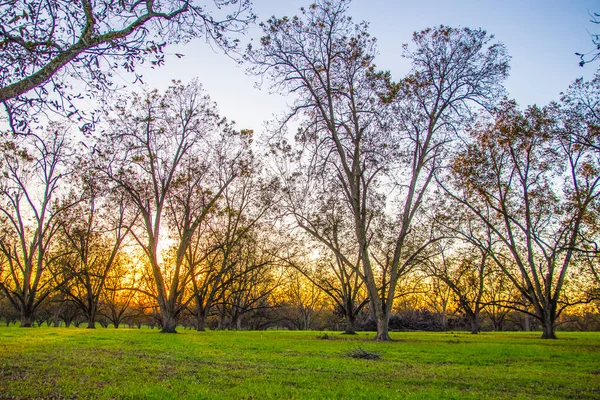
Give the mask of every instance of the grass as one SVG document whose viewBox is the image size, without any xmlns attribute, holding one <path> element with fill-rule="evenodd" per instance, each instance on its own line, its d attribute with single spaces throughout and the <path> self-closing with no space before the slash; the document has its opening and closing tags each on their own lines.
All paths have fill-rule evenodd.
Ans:
<svg viewBox="0 0 600 400">
<path fill-rule="evenodd" d="M 503 398 L 508 399 L 563 398 L 600 399 L 600 333 L 560 333 L 559 340 L 545 341 L 538 339 L 540 333 L 484 333 L 477 335 L 462 333 L 394 333 L 392 343 L 372 342 L 373 332 L 350 337 L 328 332 L 328 340 L 319 339 L 321 332 L 268 331 L 264 332 L 201 332 L 183 331 L 176 335 L 160 334 L 155 330 L 51 328 L 20 329 L 0 327 L 0 398 L 96 398 L 151 399 L 174 398 L 207 399 L 229 398 L 242 399 L 333 399 L 337 398 L 360 399 L 434 399 Z M 349 356 L 357 348 L 381 356 L 378 360 L 356 359 Z"/>
</svg>

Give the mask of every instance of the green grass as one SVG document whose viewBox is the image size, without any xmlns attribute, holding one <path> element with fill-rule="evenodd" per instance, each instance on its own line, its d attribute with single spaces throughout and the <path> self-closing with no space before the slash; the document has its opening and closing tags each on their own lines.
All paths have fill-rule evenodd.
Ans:
<svg viewBox="0 0 600 400">
<path fill-rule="evenodd" d="M 92 398 L 159 399 L 163 398 L 308 399 L 448 398 L 452 399 L 485 398 L 525 399 L 540 398 L 600 398 L 600 333 L 560 333 L 559 340 L 545 341 L 538 339 L 540 333 L 484 333 L 477 335 L 462 333 L 394 333 L 392 343 L 375 343 L 371 332 L 350 337 L 328 332 L 329 340 L 317 339 L 323 333 L 278 331 L 256 332 L 201 332 L 183 331 L 176 335 L 161 334 L 154 330 L 51 328 L 20 329 L 0 327 L 0 398 Z M 358 347 L 380 355 L 380 360 L 353 359 L 347 354 Z"/>
</svg>

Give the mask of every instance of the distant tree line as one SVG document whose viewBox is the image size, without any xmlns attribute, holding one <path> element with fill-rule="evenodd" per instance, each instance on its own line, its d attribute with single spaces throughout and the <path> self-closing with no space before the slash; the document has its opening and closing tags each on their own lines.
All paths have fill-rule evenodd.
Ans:
<svg viewBox="0 0 600 400">
<path fill-rule="evenodd" d="M 184 2 L 164 2 L 165 12 L 155 10 L 152 2 L 121 3 L 95 10 L 88 1 L 68 12 L 69 17 L 87 16 L 85 25 L 69 27 L 83 38 L 73 44 L 25 41 L 29 29 L 40 37 L 57 35 L 56 11 L 67 12 L 59 2 L 20 14 L 3 7 L 0 14 L 13 16 L 4 22 L 0 45 L 20 50 L 21 71 L 5 75 L 2 92 L 8 122 L 0 140 L 0 318 L 21 325 L 149 326 L 173 333 L 179 325 L 196 329 L 338 329 L 350 334 L 359 329 L 376 330 L 377 340 L 389 340 L 389 330 L 467 330 L 542 329 L 542 338 L 555 338 L 558 325 L 571 329 L 599 329 L 598 214 L 600 187 L 600 74 L 590 81 L 576 80 L 554 103 L 522 109 L 508 97 L 502 85 L 510 70 L 506 48 L 484 30 L 441 26 L 417 32 L 402 51 L 412 68 L 400 81 L 375 66 L 376 44 L 365 23 L 356 23 L 347 15 L 349 0 L 318 0 L 295 17 L 271 18 L 261 24 L 263 38 L 243 54 L 249 73 L 267 81 L 271 90 L 292 95 L 294 104 L 257 142 L 251 130 L 241 130 L 221 115 L 199 82 L 176 82 L 163 93 L 155 90 L 119 96 L 101 79 L 105 105 L 94 113 L 95 129 L 77 137 L 75 125 L 83 121 L 44 94 L 23 98 L 51 84 L 49 78 L 13 94 L 35 76 L 49 69 L 67 52 L 86 44 L 63 68 L 107 56 L 134 64 L 145 52 L 139 41 L 151 32 L 142 27 L 146 20 L 163 19 L 178 26 L 204 21 L 204 27 L 188 35 L 208 35 L 228 51 L 236 48 L 227 35 L 253 20 L 247 1 L 221 22 Z M 119 17 L 140 34 L 104 41 L 100 28 Z M 38 111 L 52 108 L 72 115 L 53 122 L 40 117 Z M 69 99 L 70 91 L 56 83 L 59 97 Z M 37 64 L 23 64 L 37 50 Z M 169 25 L 156 25 L 158 37 Z M 116 46 L 115 53 L 101 46 Z"/>
</svg>

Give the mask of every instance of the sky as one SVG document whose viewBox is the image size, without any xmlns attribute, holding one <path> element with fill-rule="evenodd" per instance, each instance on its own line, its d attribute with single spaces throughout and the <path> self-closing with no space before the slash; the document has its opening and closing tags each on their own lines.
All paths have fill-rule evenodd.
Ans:
<svg viewBox="0 0 600 400">
<path fill-rule="evenodd" d="M 498 41 L 505 44 L 512 58 L 510 76 L 505 85 L 510 97 L 516 99 L 521 106 L 536 104 L 541 106 L 557 99 L 573 80 L 579 77 L 591 78 L 600 65 L 600 61 L 579 68 L 576 52 L 586 52 L 594 50 L 589 33 L 600 33 L 600 26 L 590 22 L 592 12 L 600 12 L 600 4 L 591 0 L 420 0 L 416 1 L 394 0 L 353 0 L 348 13 L 356 20 L 370 22 L 370 33 L 378 39 L 378 56 L 375 61 L 380 69 L 390 71 L 395 80 L 401 79 L 409 70 L 409 63 L 401 57 L 401 45 L 410 42 L 413 32 L 441 24 L 456 27 L 482 28 L 493 34 Z M 167 48 L 166 65 L 157 69 L 141 68 L 145 84 L 150 88 L 165 89 L 174 78 L 186 83 L 195 78 L 202 83 L 212 99 L 216 101 L 223 116 L 236 121 L 238 128 L 252 129 L 260 135 L 265 122 L 284 112 L 293 99 L 269 92 L 268 85 L 256 89 L 256 78 L 245 74 L 246 67 L 239 65 L 229 57 L 212 49 L 201 38 L 185 45 Z M 310 5 L 310 0 L 254 0 L 254 10 L 260 22 L 273 15 L 279 17 L 299 14 L 299 7 Z M 262 36 L 259 27 L 254 25 L 242 39 L 246 43 L 252 38 L 256 41 Z M 183 58 L 174 57 L 175 52 L 186 54 Z"/>
</svg>

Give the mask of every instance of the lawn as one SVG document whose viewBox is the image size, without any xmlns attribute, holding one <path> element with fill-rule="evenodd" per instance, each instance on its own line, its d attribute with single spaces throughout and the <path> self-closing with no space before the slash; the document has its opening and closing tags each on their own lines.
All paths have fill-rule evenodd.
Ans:
<svg viewBox="0 0 600 400">
<path fill-rule="evenodd" d="M 539 333 L 484 333 L 477 335 L 465 333 L 393 333 L 394 343 L 372 342 L 373 332 L 347 337 L 336 333 L 275 331 L 257 332 L 198 332 L 181 330 L 179 334 L 160 334 L 155 330 L 52 328 L 23 329 L 1 327 L 0 332 L 0 398 L 98 398 L 151 399 L 170 398 L 301 399 L 456 398 L 524 398 L 600 398 L 600 333 L 559 333 L 559 340 L 539 340 Z M 347 354 L 359 348 L 381 356 L 378 360 L 354 359 Z"/>
</svg>

